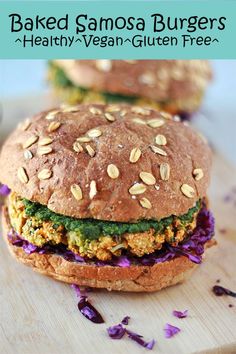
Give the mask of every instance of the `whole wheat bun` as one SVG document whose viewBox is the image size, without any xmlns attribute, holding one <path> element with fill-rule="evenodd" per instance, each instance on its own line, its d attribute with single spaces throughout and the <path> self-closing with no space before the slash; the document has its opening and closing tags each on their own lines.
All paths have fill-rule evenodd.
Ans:
<svg viewBox="0 0 236 354">
<path fill-rule="evenodd" d="M 135 96 L 159 102 L 172 102 L 178 109 L 189 112 L 195 111 L 212 76 L 211 68 L 208 61 L 204 60 L 108 60 L 55 60 L 54 63 L 63 70 L 68 79 L 76 86 L 82 87 L 98 91 L 130 96 Z"/>
<path fill-rule="evenodd" d="M 200 198 L 205 197 L 210 178 L 211 158 L 211 152 L 203 138 L 190 127 L 167 116 L 157 111 L 124 105 L 81 105 L 74 108 L 58 109 L 54 115 L 51 110 L 42 112 L 25 122 L 12 133 L 3 146 L 0 156 L 0 181 L 22 197 L 45 205 L 54 212 L 78 218 L 90 218 L 113 221 L 129 222 L 144 219 L 160 219 L 168 216 L 185 214 Z M 100 136 L 91 139 L 90 143 L 81 143 L 84 151 L 80 152 L 74 151 L 73 146 L 77 138 L 86 136 L 88 131 L 96 128 L 95 135 L 99 132 Z M 156 179 L 155 185 L 148 185 L 142 182 L 140 175 L 141 171 L 151 173 Z M 143 194 L 132 195 L 128 189 L 137 182 L 142 184 L 146 190 Z M 139 148 L 142 154 L 136 163 L 130 163 L 130 153 L 133 148 Z M 109 177 L 107 170 L 111 163 L 119 169 L 119 176 L 115 179 Z M 169 165 L 170 173 L 168 180 L 164 180 L 159 170 L 163 163 Z M 82 194 L 77 200 L 70 188 L 75 184 L 80 187 Z M 155 140 L 156 135 L 166 138 L 166 145 L 156 145 Z M 189 196 L 183 193 L 182 185 L 193 188 L 194 194 Z M 41 146 L 44 137 L 51 137 L 51 144 Z M 113 123 L 105 118 L 106 112 L 117 110 L 107 115 L 116 119 Z M 92 158 L 85 148 L 89 144 L 95 154 Z M 204 174 L 199 180 L 194 174 L 195 169 Z M 161 122 L 162 126 L 153 128 L 148 125 Z M 156 153 L 152 150 L 153 146 L 161 150 L 161 154 Z M 50 127 L 58 128 L 49 133 Z M 96 195 L 93 188 L 96 183 Z"/>
<path fill-rule="evenodd" d="M 133 292 L 152 292 L 182 282 L 188 278 L 197 265 L 183 256 L 177 257 L 172 260 L 150 266 L 137 265 L 126 268 L 110 266 L 99 266 L 92 264 L 84 264 L 66 261 L 63 257 L 53 254 L 44 254 L 34 253 L 28 254 L 20 247 L 15 246 L 10 243 L 7 236 L 8 232 L 11 228 L 7 212 L 7 208 L 3 208 L 2 218 L 3 230 L 3 234 L 11 254 L 19 261 L 31 267 L 36 271 L 42 274 L 63 282 L 89 287 L 102 288 L 109 290 Z M 204 246 L 207 248 L 215 244 L 215 240 L 211 240 Z"/>
</svg>

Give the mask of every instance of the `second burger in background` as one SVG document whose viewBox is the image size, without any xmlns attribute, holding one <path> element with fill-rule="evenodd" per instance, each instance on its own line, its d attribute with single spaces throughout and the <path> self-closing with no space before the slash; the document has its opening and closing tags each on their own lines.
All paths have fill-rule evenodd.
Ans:
<svg viewBox="0 0 236 354">
<path fill-rule="evenodd" d="M 206 88 L 212 76 L 209 62 L 204 60 L 93 60 L 55 60 L 49 63 L 49 79 L 54 88 L 57 97 L 61 100 L 71 104 L 89 102 L 105 103 L 124 102 L 145 106 L 149 106 L 167 111 L 173 114 L 179 114 L 183 119 L 187 118 L 200 107 Z"/>
</svg>

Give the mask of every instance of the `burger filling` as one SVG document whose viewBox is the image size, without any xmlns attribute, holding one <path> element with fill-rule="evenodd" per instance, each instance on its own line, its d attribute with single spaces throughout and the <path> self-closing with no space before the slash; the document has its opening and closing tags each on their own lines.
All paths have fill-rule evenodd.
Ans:
<svg viewBox="0 0 236 354">
<path fill-rule="evenodd" d="M 159 109 L 164 109 L 174 114 L 177 113 L 184 116 L 189 112 L 191 112 L 200 105 L 202 98 L 203 93 L 198 94 L 190 98 L 186 98 L 177 100 L 156 101 L 147 98 L 143 98 L 136 96 L 130 96 L 105 92 L 96 91 L 91 89 L 86 88 L 75 85 L 66 75 L 63 69 L 51 62 L 49 64 L 49 79 L 52 83 L 58 95 L 62 97 L 62 99 L 70 104 L 81 103 L 89 103 L 93 102 L 104 103 L 113 103 L 122 102 L 144 106 L 148 106 Z"/>
<path fill-rule="evenodd" d="M 176 247 L 180 243 L 186 239 L 196 226 L 197 217 L 202 205 L 201 200 L 184 215 L 178 216 L 172 216 L 158 220 L 144 220 L 134 223 L 113 222 L 91 219 L 77 219 L 55 213 L 50 210 L 45 206 L 22 198 L 13 191 L 9 197 L 8 205 L 10 221 L 13 228 L 23 239 L 40 248 L 48 245 L 52 246 L 57 245 L 65 245 L 67 249 L 82 257 L 104 261 L 110 261 L 114 256 L 118 257 L 125 253 L 132 256 L 141 257 L 163 249 L 166 244 Z"/>
</svg>

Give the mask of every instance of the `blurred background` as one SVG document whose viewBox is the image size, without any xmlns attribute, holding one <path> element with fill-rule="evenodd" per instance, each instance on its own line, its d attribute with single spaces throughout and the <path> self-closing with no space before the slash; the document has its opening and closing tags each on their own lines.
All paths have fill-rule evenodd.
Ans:
<svg viewBox="0 0 236 354">
<path fill-rule="evenodd" d="M 49 87 L 47 81 L 47 62 L 43 60 L 0 60 L 0 112 L 1 116 L 0 123 L 0 144 L 6 136 L 16 125 L 20 120 L 30 115 L 53 105 L 53 98 L 50 94 Z M 202 106 L 200 110 L 194 117 L 191 124 L 195 126 L 206 135 L 213 147 L 236 166 L 236 85 L 235 81 L 236 75 L 236 60 L 215 60 L 210 62 L 213 68 L 214 76 L 213 80 L 209 86 Z"/>
</svg>

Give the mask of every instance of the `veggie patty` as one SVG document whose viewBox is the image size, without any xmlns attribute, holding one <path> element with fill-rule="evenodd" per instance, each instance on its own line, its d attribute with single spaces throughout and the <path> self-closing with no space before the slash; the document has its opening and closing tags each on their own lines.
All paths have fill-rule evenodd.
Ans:
<svg viewBox="0 0 236 354">
<path fill-rule="evenodd" d="M 11 223 L 13 227 L 22 238 L 39 247 L 49 243 L 53 245 L 62 243 L 66 245 L 69 249 L 83 257 L 94 258 L 105 261 L 110 260 L 113 256 L 121 256 L 123 249 L 138 257 L 160 250 L 165 242 L 175 246 L 186 238 L 190 232 L 195 228 L 197 215 L 200 209 L 201 205 L 200 201 L 185 214 L 178 217 L 172 216 L 159 220 L 142 220 L 136 223 L 129 223 L 113 222 L 91 219 L 77 219 L 52 212 L 46 206 L 24 199 L 12 192 L 9 197 L 9 214 Z"/>
</svg>

